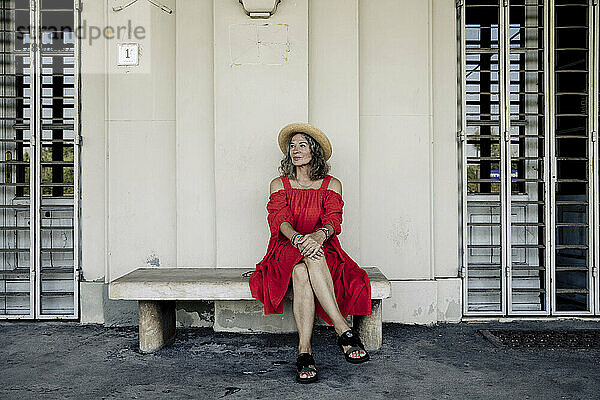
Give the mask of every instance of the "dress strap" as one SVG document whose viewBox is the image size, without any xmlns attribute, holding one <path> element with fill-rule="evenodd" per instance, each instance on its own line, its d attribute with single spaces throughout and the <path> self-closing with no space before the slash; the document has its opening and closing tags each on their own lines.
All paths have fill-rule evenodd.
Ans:
<svg viewBox="0 0 600 400">
<path fill-rule="evenodd" d="M 292 190 L 291 185 L 287 176 L 283 175 L 281 177 L 284 187 L 285 191 L 288 192 Z"/>
<path fill-rule="evenodd" d="M 326 176 L 323 180 L 322 184 L 320 188 L 320 190 L 326 190 L 330 181 L 332 177 L 331 175 L 326 175 Z"/>
</svg>

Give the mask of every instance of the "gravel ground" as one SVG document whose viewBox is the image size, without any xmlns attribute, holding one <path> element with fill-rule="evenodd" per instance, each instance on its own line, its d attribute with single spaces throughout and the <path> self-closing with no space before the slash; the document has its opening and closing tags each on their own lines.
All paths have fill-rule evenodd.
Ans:
<svg viewBox="0 0 600 400">
<path fill-rule="evenodd" d="M 600 329 L 548 330 L 503 329 L 499 330 L 481 330 L 480 332 L 491 342 L 501 347 L 505 346 L 515 348 L 544 348 L 559 349 L 563 348 L 580 349 L 600 349 Z"/>
<path fill-rule="evenodd" d="M 345 362 L 340 350 L 335 345 L 335 334 L 331 328 L 316 327 L 314 339 L 314 352 L 320 379 L 316 384 L 301 385 L 294 382 L 296 336 L 292 334 L 273 334 L 250 335 L 217 333 L 205 328 L 180 330 L 173 345 L 152 354 L 144 355 L 137 352 L 137 330 L 133 328 L 115 328 L 55 322 L 0 322 L 0 359 L 3 367 L 0 376 L 0 399 L 222 399 L 343 399 L 451 398 L 588 399 L 600 398 L 600 350 L 596 348 L 581 349 L 527 346 L 516 348 L 488 341 L 480 331 L 526 330 L 531 331 L 600 330 L 600 321 L 570 321 L 441 324 L 434 327 L 384 324 L 384 347 L 371 353 L 372 360 L 362 365 L 353 365 Z"/>
</svg>

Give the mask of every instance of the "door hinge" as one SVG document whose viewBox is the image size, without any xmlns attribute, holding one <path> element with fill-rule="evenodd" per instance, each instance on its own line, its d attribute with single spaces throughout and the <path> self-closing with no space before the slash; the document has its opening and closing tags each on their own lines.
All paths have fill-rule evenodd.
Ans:
<svg viewBox="0 0 600 400">
<path fill-rule="evenodd" d="M 506 273 L 506 277 L 509 277 L 510 275 L 510 267 L 506 267 L 505 269 Z"/>
<path fill-rule="evenodd" d="M 81 0 L 77 0 L 75 3 L 75 10 L 77 11 L 81 11 L 82 7 L 82 2 Z"/>
<path fill-rule="evenodd" d="M 466 269 L 467 268 L 463 267 L 461 269 L 460 267 L 459 274 L 461 278 L 465 278 L 466 276 Z"/>
<path fill-rule="evenodd" d="M 598 4 L 598 0 L 592 0 L 592 6 L 597 6 Z"/>
<path fill-rule="evenodd" d="M 504 138 L 505 142 L 509 142 L 511 140 L 510 136 L 510 132 L 509 131 L 505 131 L 504 134 Z"/>
<path fill-rule="evenodd" d="M 508 7 L 508 0 L 504 0 L 503 3 L 503 7 Z"/>
<path fill-rule="evenodd" d="M 457 134 L 457 140 L 460 142 L 464 142 L 465 140 L 465 132 L 463 131 L 458 131 Z"/>
<path fill-rule="evenodd" d="M 30 0 L 30 7 L 31 11 L 35 12 L 36 10 L 36 0 Z"/>
<path fill-rule="evenodd" d="M 598 271 L 597 267 L 592 267 L 592 276 L 595 277 L 597 276 Z"/>
<path fill-rule="evenodd" d="M 598 140 L 598 132 L 596 131 L 592 131 L 592 140 L 593 142 L 597 142 Z"/>
<path fill-rule="evenodd" d="M 456 0 L 456 7 L 459 8 L 463 7 L 464 5 L 464 0 Z"/>
</svg>

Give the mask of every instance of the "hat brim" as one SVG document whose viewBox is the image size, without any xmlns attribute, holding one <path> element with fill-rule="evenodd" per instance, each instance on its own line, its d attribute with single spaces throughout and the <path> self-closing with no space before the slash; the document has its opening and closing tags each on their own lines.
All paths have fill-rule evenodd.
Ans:
<svg viewBox="0 0 600 400">
<path fill-rule="evenodd" d="M 294 123 L 287 124 L 279 133 L 278 140 L 282 153 L 286 154 L 288 140 L 293 134 L 300 133 L 304 133 L 309 135 L 319 143 L 323 149 L 325 159 L 327 160 L 331 157 L 332 151 L 332 147 L 330 142 L 326 135 L 319 129 L 307 123 L 298 122 Z"/>
</svg>

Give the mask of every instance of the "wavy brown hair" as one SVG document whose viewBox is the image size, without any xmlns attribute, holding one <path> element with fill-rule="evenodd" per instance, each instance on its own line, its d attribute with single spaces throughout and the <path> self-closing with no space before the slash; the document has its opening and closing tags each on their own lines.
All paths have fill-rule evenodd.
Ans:
<svg viewBox="0 0 600 400">
<path fill-rule="evenodd" d="M 303 135 L 308 142 L 312 158 L 309 164 L 311 166 L 309 176 L 311 180 L 316 180 L 323 179 L 330 172 L 330 166 L 325 159 L 323 149 L 319 143 L 309 135 L 302 132 L 297 132 Z M 292 138 L 296 134 L 292 134 L 288 139 L 286 146 L 286 153 L 278 169 L 280 173 L 290 178 L 296 179 L 296 167 L 293 163 L 290 154 L 290 146 Z"/>
</svg>

